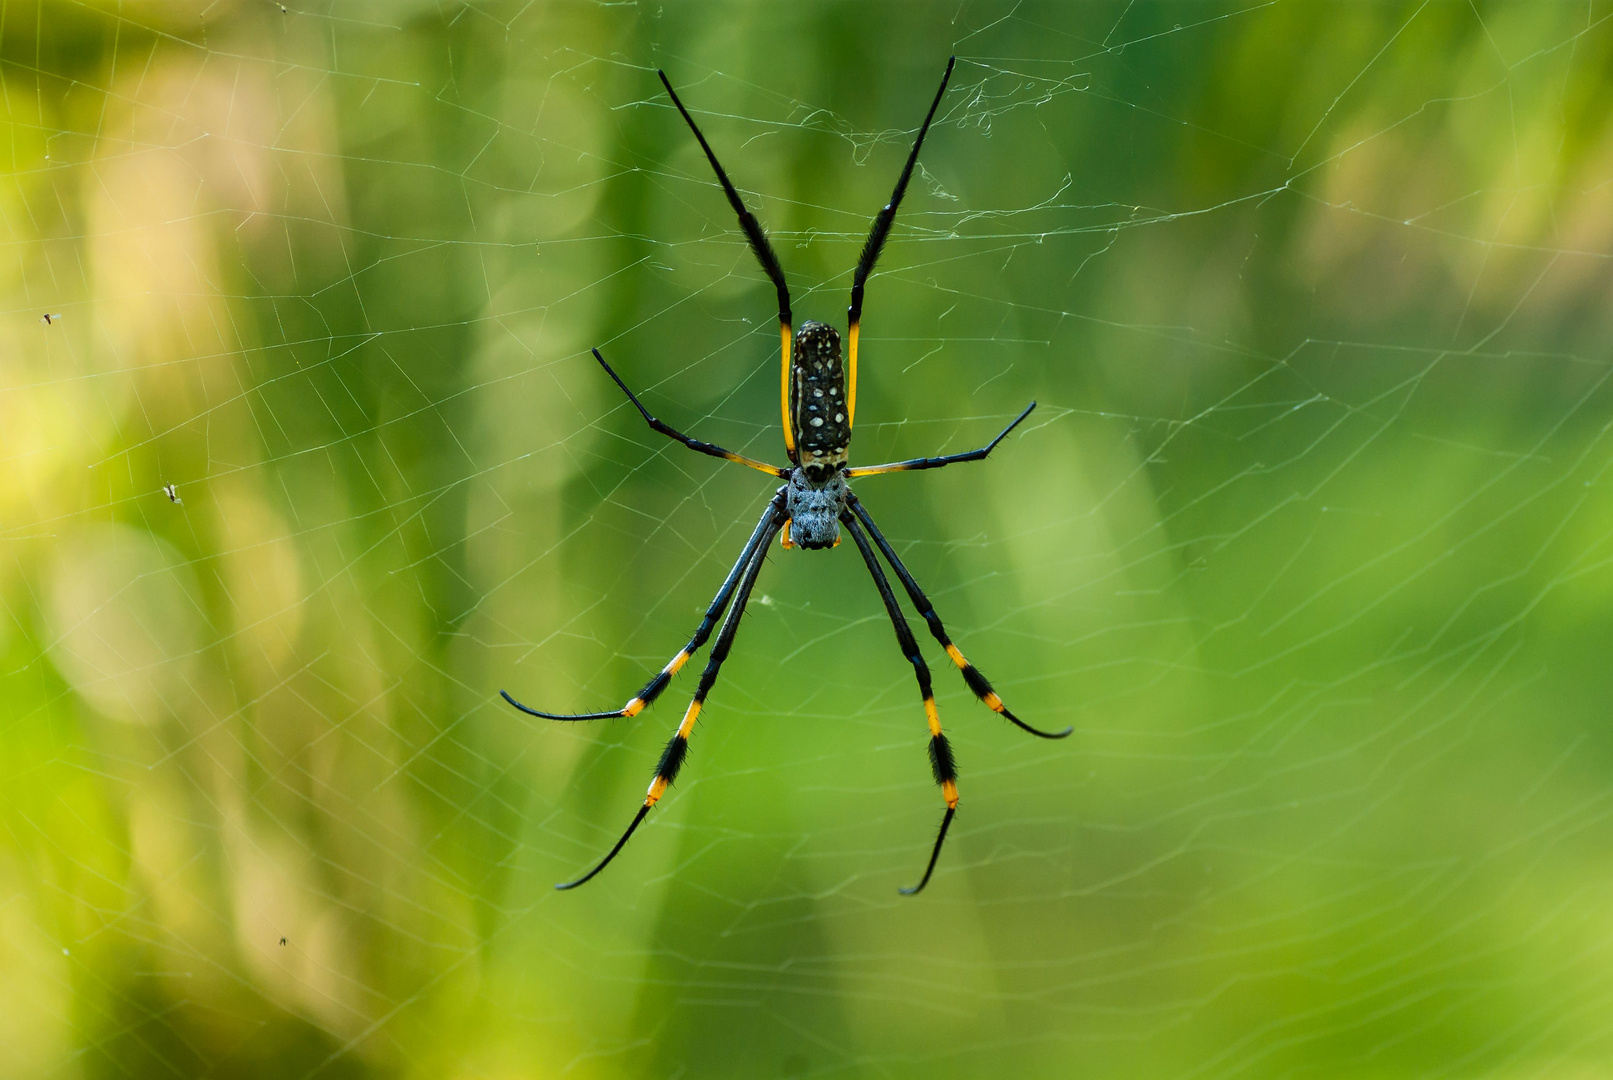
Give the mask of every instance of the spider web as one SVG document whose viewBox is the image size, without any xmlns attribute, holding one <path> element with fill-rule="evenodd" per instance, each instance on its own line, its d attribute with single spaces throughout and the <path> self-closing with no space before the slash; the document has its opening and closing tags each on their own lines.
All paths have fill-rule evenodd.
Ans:
<svg viewBox="0 0 1613 1080">
<path fill-rule="evenodd" d="M 0 1049 L 9 1076 L 1027 1076 L 1594 1075 L 1609 1067 L 1609 663 L 1609 271 L 1613 248 L 1612 8 L 1604 3 L 728 6 L 39 2 L 0 7 L 0 74 L 12 169 L 0 188 L 8 341 L 0 371 L 0 656 Z M 610 869 L 581 891 L 550 888 L 595 863 L 629 820 L 694 679 L 633 721 L 556 725 L 514 714 L 496 691 L 557 711 L 617 707 L 684 642 L 773 490 L 768 480 L 691 454 L 649 433 L 586 353 L 597 344 L 664 420 L 745 454 L 780 460 L 771 292 L 654 71 L 665 67 L 779 249 L 800 317 L 840 323 L 856 255 L 951 51 L 960 61 L 867 301 L 855 462 L 977 447 L 1032 398 L 1038 411 L 985 462 L 856 485 L 958 640 L 1021 716 L 1074 737 L 1035 741 L 977 705 L 933 643 L 924 642 L 963 777 L 960 816 L 927 892 L 908 900 L 940 816 L 916 689 L 854 548 L 772 555 L 678 783 Z"/>
</svg>

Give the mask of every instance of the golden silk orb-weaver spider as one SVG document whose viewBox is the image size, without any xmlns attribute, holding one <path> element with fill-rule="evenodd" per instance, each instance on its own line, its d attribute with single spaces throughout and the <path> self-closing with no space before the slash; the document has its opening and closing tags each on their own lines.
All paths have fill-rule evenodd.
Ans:
<svg viewBox="0 0 1613 1080">
<path fill-rule="evenodd" d="M 934 777 L 947 805 L 922 880 L 900 892 L 914 895 L 930 881 L 958 803 L 957 773 L 952 750 L 942 730 L 927 667 L 878 558 L 883 555 L 928 628 L 981 702 L 1030 734 L 1049 739 L 1065 738 L 1072 729 L 1052 733 L 1033 727 L 1010 712 L 988 682 L 951 641 L 933 606 L 848 484 L 850 478 L 933 468 L 983 459 L 1036 407 L 1033 401 L 987 445 L 968 452 L 867 466 L 846 464 L 855 406 L 859 331 L 865 284 L 880 254 L 955 64 L 952 57 L 889 201 L 874 220 L 854 274 L 848 320 L 848 347 L 843 365 L 839 332 L 827 324 L 809 321 L 794 330 L 787 284 L 776 254 L 760 224 L 748 210 L 700 130 L 662 71 L 659 78 L 709 161 L 753 252 L 777 290 L 781 347 L 781 406 L 784 440 L 791 467 L 774 466 L 686 436 L 652 415 L 595 348 L 592 354 L 654 430 L 698 452 L 742 464 L 787 481 L 776 492 L 689 642 L 621 710 L 560 715 L 531 708 L 501 690 L 509 704 L 529 715 L 552 720 L 579 721 L 634 716 L 656 700 L 687 661 L 704 644 L 719 619 L 724 619 L 692 700 L 661 756 L 643 803 L 619 840 L 590 872 L 555 887 L 571 890 L 598 875 L 617 855 L 675 779 L 687 756 L 689 737 L 731 646 L 773 537 L 782 531 L 784 547 L 812 550 L 837 546 L 842 526 L 851 535 L 875 583 L 903 652 L 914 668 L 930 733 L 929 752 Z"/>
</svg>

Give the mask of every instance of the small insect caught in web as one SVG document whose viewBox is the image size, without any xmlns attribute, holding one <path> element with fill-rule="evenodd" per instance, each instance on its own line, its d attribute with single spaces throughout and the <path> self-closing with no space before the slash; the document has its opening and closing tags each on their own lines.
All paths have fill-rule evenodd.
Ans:
<svg viewBox="0 0 1613 1080">
<path fill-rule="evenodd" d="M 178 493 L 175 485 L 170 483 L 162 486 L 162 492 L 172 504 L 182 504 L 183 500 Z"/>
<path fill-rule="evenodd" d="M 287 938 L 283 936 L 280 937 L 278 942 L 279 946 L 284 947 L 288 944 Z"/>
<path fill-rule="evenodd" d="M 41 317 L 40 322 L 47 326 L 53 325 L 62 319 L 63 315 L 59 313 L 46 313 Z"/>
</svg>

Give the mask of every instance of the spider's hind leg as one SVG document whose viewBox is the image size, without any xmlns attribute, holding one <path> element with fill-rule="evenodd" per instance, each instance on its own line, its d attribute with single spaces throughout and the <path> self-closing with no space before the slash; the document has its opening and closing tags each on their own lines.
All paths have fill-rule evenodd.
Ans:
<svg viewBox="0 0 1613 1080">
<path fill-rule="evenodd" d="M 747 466 L 779 478 L 787 478 L 790 471 L 733 452 L 716 445 L 689 437 L 652 415 L 604 358 L 598 348 L 593 348 L 593 355 L 606 372 L 624 393 L 652 429 L 676 441 L 697 452 Z"/>
</svg>

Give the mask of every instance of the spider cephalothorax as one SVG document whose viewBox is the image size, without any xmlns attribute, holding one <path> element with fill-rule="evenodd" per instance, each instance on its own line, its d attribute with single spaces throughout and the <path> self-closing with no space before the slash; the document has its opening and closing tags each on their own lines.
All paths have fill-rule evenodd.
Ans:
<svg viewBox="0 0 1613 1080">
<path fill-rule="evenodd" d="M 915 670 L 930 735 L 929 752 L 933 774 L 947 806 L 922 880 L 904 893 L 917 893 L 930 879 L 958 803 L 957 775 L 950 745 L 943 734 L 927 668 L 880 562 L 880 555 L 896 574 L 910 600 L 969 687 L 984 704 L 1028 732 L 1046 738 L 1062 738 L 1071 731 L 1043 732 L 1012 715 L 987 681 L 951 641 L 932 605 L 846 482 L 853 477 L 933 468 L 982 459 L 1036 407 L 1034 401 L 986 446 L 962 453 L 855 468 L 846 465 L 855 409 L 859 329 L 865 283 L 879 256 L 954 66 L 951 60 L 888 204 L 877 214 L 854 273 L 844 362 L 839 332 L 824 323 L 806 321 L 793 334 L 789 294 L 777 256 L 756 218 L 747 209 L 699 129 L 662 73 L 661 80 L 710 162 L 750 246 L 775 287 L 778 296 L 781 351 L 781 405 L 785 445 L 792 467 L 774 466 L 686 436 L 651 415 L 595 348 L 595 357 L 653 429 L 697 451 L 751 467 L 788 481 L 777 490 L 689 643 L 620 710 L 582 714 L 553 714 L 529 708 L 504 692 L 506 700 L 528 714 L 555 720 L 586 720 L 635 716 L 655 700 L 722 619 L 722 625 L 691 703 L 662 754 L 646 796 L 632 822 L 607 855 L 586 875 L 556 887 L 568 889 L 590 880 L 614 858 L 674 780 L 686 758 L 689 737 L 728 652 L 773 538 L 785 529 L 786 545 L 818 550 L 838 544 L 842 526 L 850 534 L 880 594 L 903 653 Z"/>
<path fill-rule="evenodd" d="M 851 490 L 838 469 L 821 482 L 814 482 L 810 465 L 792 470 L 786 490 L 786 503 L 789 545 L 811 550 L 835 547 L 840 541 L 840 519 L 847 510 Z"/>
</svg>

